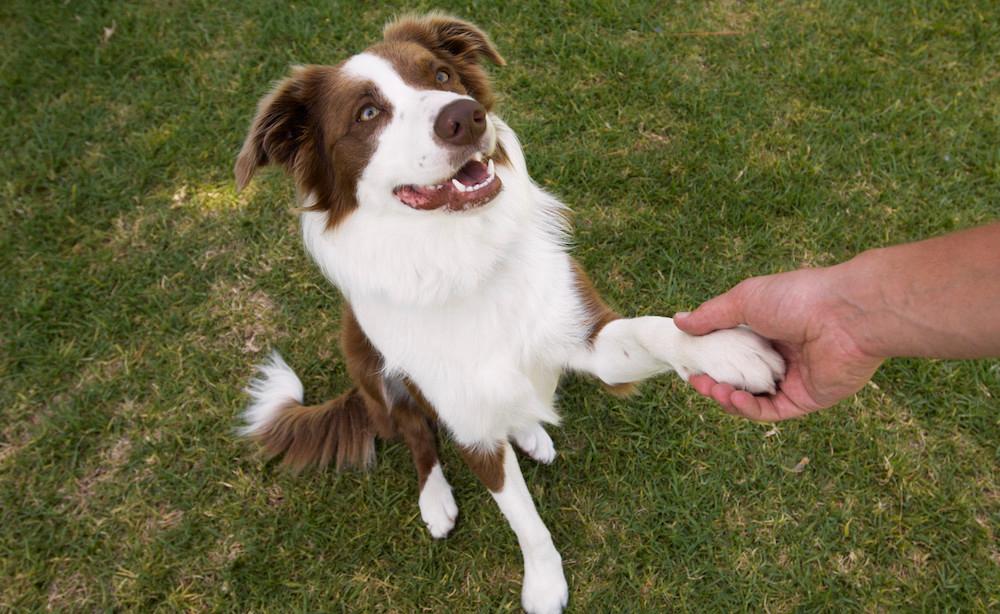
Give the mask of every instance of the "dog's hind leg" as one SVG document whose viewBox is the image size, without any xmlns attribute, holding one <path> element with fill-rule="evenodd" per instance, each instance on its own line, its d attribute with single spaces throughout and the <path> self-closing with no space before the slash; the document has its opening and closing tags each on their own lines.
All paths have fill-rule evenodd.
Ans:
<svg viewBox="0 0 1000 614">
<path fill-rule="evenodd" d="M 371 404 L 371 421 L 383 437 L 400 435 L 410 449 L 417 472 L 421 517 L 435 539 L 445 538 L 454 526 L 458 511 L 450 486 L 444 476 L 439 462 L 434 424 L 436 417 L 433 407 L 425 400 L 419 390 L 402 377 L 384 373 L 382 356 L 365 335 L 349 306 L 345 306 L 342 322 L 342 344 L 349 372 L 371 399 L 377 399 L 379 404 Z"/>
<path fill-rule="evenodd" d="M 435 428 L 435 413 L 416 388 L 408 383 L 404 386 L 394 383 L 400 381 L 387 378 L 386 390 L 396 390 L 387 394 L 391 400 L 391 415 L 398 431 L 409 448 L 417 471 L 420 495 L 418 502 L 422 518 L 433 538 L 438 539 L 445 538 L 455 525 L 458 509 L 449 484 L 445 478 L 439 461 Z"/>
<path fill-rule="evenodd" d="M 540 422 L 535 422 L 529 425 L 518 428 L 511 433 L 510 440 L 529 457 L 538 463 L 551 464 L 556 456 L 556 450 L 553 440 Z M 532 371 L 530 379 L 535 393 L 535 401 L 545 407 L 541 413 L 556 415 L 553 407 L 557 385 L 562 371 L 537 368 Z"/>
<path fill-rule="evenodd" d="M 517 446 L 531 458 L 536 461 L 545 464 L 549 464 L 554 461 L 556 454 L 556 450 L 553 441 L 541 424 L 537 423 L 529 427 L 515 432 L 511 438 Z"/>
</svg>

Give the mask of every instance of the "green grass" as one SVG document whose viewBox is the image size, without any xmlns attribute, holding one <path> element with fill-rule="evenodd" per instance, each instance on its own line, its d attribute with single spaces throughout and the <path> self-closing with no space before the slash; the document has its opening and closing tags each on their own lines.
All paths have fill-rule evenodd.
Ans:
<svg viewBox="0 0 1000 614">
<path fill-rule="evenodd" d="M 452 538 L 434 543 L 419 520 L 412 464 L 400 443 L 380 447 L 378 467 L 368 475 L 315 473 L 292 477 L 263 462 L 231 432 L 253 364 L 276 346 L 303 375 L 309 398 L 324 399 L 349 385 L 336 345 L 340 299 L 304 256 L 297 235 L 290 181 L 268 172 L 237 197 L 230 169 L 258 99 L 291 63 L 334 62 L 374 41 L 396 8 L 349 2 L 233 3 L 224 8 L 206 1 L 65 3 L 12 0 L 0 6 L 0 145 L 0 303 L 0 610 L 517 611 L 521 563 L 516 541 L 490 498 L 446 444 L 443 457 L 462 513 Z M 626 313 L 667 313 L 691 307 L 749 275 L 836 262 L 862 250 L 995 220 L 1000 212 L 1000 7 L 993 1 L 721 2 L 437 3 L 486 27 L 510 64 L 495 74 L 502 114 L 522 137 L 533 175 L 575 209 L 576 252 L 608 300 Z M 570 378 L 560 392 L 564 426 L 552 433 L 561 454 L 553 468 L 524 463 L 526 478 L 566 564 L 573 611 L 692 611 L 997 610 L 1000 601 L 1000 363 L 897 360 L 886 365 L 862 393 L 839 408 L 775 428 L 729 417 L 670 377 L 649 383 L 631 400 L 610 398 L 588 380 Z M 789 471 L 803 456 L 812 460 L 801 473 Z"/>
</svg>

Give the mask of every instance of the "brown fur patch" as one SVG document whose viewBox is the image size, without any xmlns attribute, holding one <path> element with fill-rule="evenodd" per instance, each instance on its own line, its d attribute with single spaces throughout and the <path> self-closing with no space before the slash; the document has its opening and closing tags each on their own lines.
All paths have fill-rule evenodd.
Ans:
<svg viewBox="0 0 1000 614">
<path fill-rule="evenodd" d="M 372 46 L 368 51 L 387 60 L 406 83 L 418 89 L 444 89 L 473 97 L 488 111 L 492 111 L 496 100 L 488 74 L 481 66 L 480 59 L 484 57 L 499 65 L 505 64 L 486 35 L 471 24 L 442 14 L 434 13 L 427 17 L 403 17 L 387 25 L 385 31 L 385 42 Z M 501 143 L 497 143 L 496 149 L 491 156 L 496 164 L 509 165 L 509 158 Z M 436 81 L 435 76 L 439 68 L 447 68 L 452 77 L 444 86 Z"/>
<path fill-rule="evenodd" d="M 342 344 L 349 371 L 353 379 L 362 386 L 370 400 L 369 404 L 372 422 L 378 425 L 380 437 L 401 436 L 409 448 L 417 471 L 419 488 L 422 489 L 432 468 L 438 461 L 436 430 L 437 415 L 433 408 L 414 385 L 408 380 L 396 383 L 387 381 L 382 374 L 383 359 L 362 330 L 349 305 L 345 305 L 343 317 Z M 391 386 L 397 389 L 393 398 L 387 398 L 386 390 Z"/>
<path fill-rule="evenodd" d="M 572 263 L 575 286 L 584 306 L 589 323 L 588 342 L 592 343 L 601 329 L 610 322 L 621 317 L 608 306 L 599 295 L 586 273 L 576 260 L 572 258 Z"/>
<path fill-rule="evenodd" d="M 294 178 L 300 195 L 313 193 L 320 199 L 309 208 L 329 212 L 328 225 L 332 227 L 357 207 L 356 184 L 374 149 L 374 141 L 378 132 L 391 116 L 391 106 L 387 101 L 374 98 L 366 82 L 344 77 L 339 66 L 313 66 L 295 67 L 290 76 L 280 82 L 272 92 L 262 99 L 234 168 L 237 190 L 242 189 L 251 179 L 257 168 L 269 164 L 280 165 Z M 371 121 L 356 121 L 358 112 L 368 103 L 375 103 L 384 111 Z"/>
<path fill-rule="evenodd" d="M 438 416 L 434 407 L 424 396 L 418 387 L 408 378 L 403 378 L 402 384 L 408 395 L 408 403 L 397 403 L 392 410 L 400 431 L 409 448 L 418 472 L 419 484 L 421 491 L 434 464 L 438 462 L 436 433 L 438 420 Z"/>
<path fill-rule="evenodd" d="M 588 317 L 589 324 L 588 337 L 588 343 L 592 343 L 603 328 L 609 323 L 622 317 L 605 303 L 596 290 L 586 273 L 578 262 L 574 258 L 572 262 L 575 285 Z M 632 394 L 636 388 L 634 383 L 608 384 L 604 383 L 605 388 L 614 395 L 623 397 Z"/>
<path fill-rule="evenodd" d="M 376 433 L 383 439 L 392 439 L 398 434 L 387 407 L 388 402 L 385 398 L 382 373 L 383 363 L 382 356 L 372 344 L 361 328 L 349 304 L 345 302 L 342 314 L 341 327 L 341 348 L 346 361 L 347 370 L 351 378 L 359 387 L 362 394 L 370 408 L 370 419 Z"/>
<path fill-rule="evenodd" d="M 376 425 L 380 436 L 385 439 L 401 436 L 409 448 L 418 474 L 418 483 L 421 491 L 433 466 L 438 462 L 437 443 L 435 428 L 436 414 L 423 397 L 414 398 L 409 385 L 398 386 L 385 380 L 382 374 L 383 359 L 362 330 L 350 306 L 345 304 L 342 320 L 342 345 L 349 372 L 354 381 L 360 384 L 368 400 L 371 422 Z M 401 388 L 393 398 L 387 398 L 386 389 L 389 385 Z M 424 410 L 425 405 L 430 411 Z"/>
<path fill-rule="evenodd" d="M 637 383 L 631 383 L 609 384 L 601 382 L 602 386 L 610 393 L 615 396 L 622 398 L 627 397 L 636 392 L 637 388 Z"/>
<path fill-rule="evenodd" d="M 436 411 L 432 404 L 425 398 L 419 388 L 408 378 L 404 378 L 404 385 L 409 393 L 417 403 L 428 418 L 436 423 L 438 419 Z"/>
<path fill-rule="evenodd" d="M 399 404 L 393 407 L 392 414 L 397 428 L 410 450 L 417 473 L 419 489 L 422 490 L 427 479 L 434 465 L 438 463 L 438 457 L 436 435 L 432 424 L 418 407 L 412 404 Z"/>
<path fill-rule="evenodd" d="M 290 402 L 255 438 L 262 443 L 265 453 L 271 457 L 283 454 L 282 465 L 297 471 L 309 466 L 324 466 L 335 460 L 338 470 L 347 467 L 368 468 L 374 461 L 374 436 L 386 439 L 402 438 L 410 449 L 417 472 L 419 486 L 421 490 L 432 468 L 438 461 L 435 421 L 436 414 L 427 402 L 411 384 L 389 382 L 382 375 L 383 359 L 360 327 L 349 305 L 345 304 L 342 320 L 341 343 L 349 374 L 358 387 L 333 400 L 312 407 Z M 387 394 L 388 387 L 393 387 L 395 394 Z"/>
<path fill-rule="evenodd" d="M 463 459 L 473 472 L 490 491 L 496 493 L 503 489 L 505 482 L 504 462 L 505 454 L 505 447 L 499 444 L 493 451 L 482 451 L 460 446 L 459 450 Z"/>
<path fill-rule="evenodd" d="M 374 462 L 374 437 L 391 438 L 396 434 L 383 404 L 377 378 L 381 367 L 381 358 L 358 327 L 349 306 L 345 305 L 341 342 L 350 375 L 358 387 L 321 405 L 305 406 L 292 402 L 278 412 L 277 416 L 261 431 L 253 436 L 262 444 L 265 454 L 269 457 L 284 455 L 280 464 L 296 472 L 310 466 L 322 468 L 335 460 L 337 470 L 349 467 L 368 469 Z"/>
<path fill-rule="evenodd" d="M 321 405 L 305 406 L 292 402 L 282 408 L 273 419 L 252 435 L 262 446 L 264 453 L 269 457 L 282 456 L 281 465 L 297 472 L 310 466 L 324 467 L 334 461 L 338 470 L 353 467 L 367 470 L 374 462 L 374 437 L 366 406 L 356 388 Z"/>
<path fill-rule="evenodd" d="M 270 164 L 282 166 L 294 178 L 300 195 L 315 194 L 318 199 L 309 209 L 328 212 L 327 227 L 334 227 L 356 207 L 356 185 L 374 150 L 375 137 L 392 115 L 391 101 L 375 98 L 379 95 L 366 81 L 345 77 L 339 66 L 298 66 L 261 101 L 234 167 L 237 191 L 245 187 L 259 167 Z M 504 62 L 485 33 L 469 23 L 440 13 L 432 13 L 422 17 L 405 17 L 388 24 L 384 31 L 384 41 L 367 50 L 386 58 L 407 82 L 416 87 L 428 89 L 445 89 L 472 96 L 488 110 L 492 109 L 495 99 L 488 76 L 480 61 L 485 58 L 501 66 Z M 359 111 L 368 103 L 374 103 L 383 111 L 371 121 L 357 121 Z M 435 74 L 443 68 L 453 77 L 444 84 L 436 82 Z"/>
<path fill-rule="evenodd" d="M 436 59 L 445 63 L 457 73 L 464 89 L 489 111 L 493 107 L 495 100 L 488 76 L 480 63 L 485 58 L 500 67 L 506 63 L 495 48 L 487 35 L 473 24 L 439 12 L 433 12 L 422 16 L 404 16 L 386 25 L 382 34 L 386 43 L 408 43 L 417 45 L 431 52 Z M 372 51 L 390 60 L 401 74 L 408 75 L 414 62 L 412 47 L 386 45 L 373 47 Z M 435 70 L 425 71 L 433 81 Z M 408 49 L 411 55 L 398 55 Z"/>
<path fill-rule="evenodd" d="M 366 51 L 387 60 L 405 83 L 416 89 L 428 90 L 438 89 L 476 97 L 464 84 L 461 74 L 453 63 L 417 43 L 408 41 L 393 41 L 376 44 Z M 447 82 L 439 83 L 436 78 L 438 70 L 445 70 L 451 76 Z M 488 91 L 488 99 L 492 101 L 492 93 Z"/>
</svg>

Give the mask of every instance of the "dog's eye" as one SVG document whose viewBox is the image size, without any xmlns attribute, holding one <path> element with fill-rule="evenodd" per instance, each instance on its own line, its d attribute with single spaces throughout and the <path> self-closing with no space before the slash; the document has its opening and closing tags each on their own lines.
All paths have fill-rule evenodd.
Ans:
<svg viewBox="0 0 1000 614">
<path fill-rule="evenodd" d="M 442 69 L 437 71 L 436 76 L 436 81 L 439 83 L 446 83 L 450 80 L 450 76 L 448 72 Z"/>
<path fill-rule="evenodd" d="M 379 115 L 380 111 L 376 106 L 372 105 L 365 105 L 361 110 L 358 115 L 358 120 L 356 121 L 363 122 L 370 121 Z"/>
</svg>

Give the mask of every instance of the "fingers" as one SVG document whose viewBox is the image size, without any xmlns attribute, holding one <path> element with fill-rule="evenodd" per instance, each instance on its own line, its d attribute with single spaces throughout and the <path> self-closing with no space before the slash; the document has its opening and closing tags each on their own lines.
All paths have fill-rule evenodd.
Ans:
<svg viewBox="0 0 1000 614">
<path fill-rule="evenodd" d="M 729 399 L 735 390 L 731 385 L 717 382 L 709 376 L 704 374 L 698 374 L 690 377 L 688 381 L 695 389 L 698 393 L 715 401 L 728 413 L 738 415 L 735 409 L 730 402 Z"/>
<path fill-rule="evenodd" d="M 764 422 L 775 422 L 798 417 L 810 412 L 810 409 L 799 406 L 784 392 L 780 390 L 775 394 L 766 396 L 755 396 L 748 392 L 736 389 L 729 384 L 719 383 L 707 375 L 691 376 L 689 382 L 698 393 L 715 401 L 726 413 Z"/>
<path fill-rule="evenodd" d="M 744 304 L 743 297 L 747 282 L 743 282 L 724 294 L 715 297 L 705 302 L 692 313 L 678 312 L 674 317 L 675 324 L 683 331 L 693 335 L 702 335 L 720 329 L 731 328 L 745 323 Z"/>
<path fill-rule="evenodd" d="M 751 419 L 755 421 L 768 422 L 777 422 L 794 416 L 783 415 L 777 408 L 774 401 L 780 397 L 786 399 L 788 398 L 781 392 L 768 396 L 756 396 L 744 391 L 734 391 L 727 400 L 731 409 L 730 413 Z"/>
<path fill-rule="evenodd" d="M 710 395 L 712 399 L 727 409 L 732 409 L 733 407 L 731 400 L 732 395 L 736 391 L 734 387 L 728 384 L 722 383 L 718 383 L 712 387 Z"/>
<path fill-rule="evenodd" d="M 748 394 L 749 400 L 739 398 L 733 399 L 734 405 L 740 413 L 755 420 L 767 422 L 774 422 L 797 418 L 816 411 L 819 407 L 814 405 L 799 403 L 786 393 L 780 390 L 777 394 L 764 397 L 754 397 Z"/>
<path fill-rule="evenodd" d="M 704 374 L 698 374 L 690 377 L 688 381 L 690 385 L 692 385 L 698 393 L 704 396 L 710 396 L 712 387 L 718 383 L 715 380 L 709 376 Z"/>
</svg>

